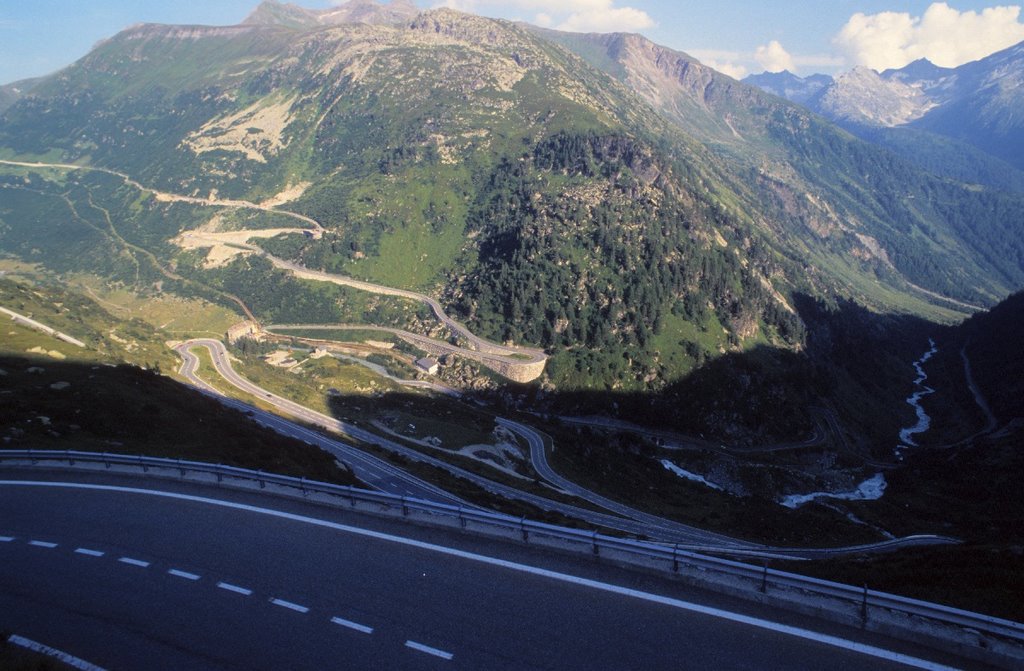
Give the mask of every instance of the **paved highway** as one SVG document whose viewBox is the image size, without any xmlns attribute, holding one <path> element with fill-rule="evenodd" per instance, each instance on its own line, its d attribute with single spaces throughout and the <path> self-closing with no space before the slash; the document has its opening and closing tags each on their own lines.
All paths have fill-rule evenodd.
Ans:
<svg viewBox="0 0 1024 671">
<path fill-rule="evenodd" d="M 917 668 L 944 670 L 961 663 L 857 631 L 779 614 L 652 577 L 629 574 L 614 568 L 434 530 L 426 530 L 299 503 L 167 482 L 154 492 L 153 484 L 120 480 L 61 482 L 4 479 L 0 481 L 0 629 L 49 645 L 105 668 L 118 669 L 497 669 L 894 669 Z"/>
<path fill-rule="evenodd" d="M 471 505 L 434 485 L 411 475 L 385 461 L 345 443 L 332 439 L 308 428 L 224 395 L 197 375 L 199 360 L 185 344 L 175 348 L 184 361 L 179 372 L 200 390 L 216 397 L 223 403 L 250 415 L 258 422 L 280 433 L 315 445 L 333 454 L 349 467 L 360 480 L 373 488 L 392 494 L 457 505 Z M 279 397 L 268 397 L 268 393 L 240 377 L 228 365 L 223 368 L 246 385 L 246 391 L 276 403 Z M 215 360 L 226 361 L 226 351 L 222 349 L 209 349 Z M 223 366 L 218 363 L 218 371 Z"/>
<path fill-rule="evenodd" d="M 539 433 L 526 425 L 499 417 L 496 422 L 525 439 L 529 447 L 532 466 L 543 479 L 567 493 L 624 517 L 638 521 L 653 529 L 657 529 L 663 532 L 702 538 L 701 542 L 717 544 L 722 547 L 732 547 L 746 549 L 752 549 L 760 546 L 679 523 L 644 512 L 610 499 L 583 487 L 555 472 L 548 462 L 543 440 Z"/>
</svg>

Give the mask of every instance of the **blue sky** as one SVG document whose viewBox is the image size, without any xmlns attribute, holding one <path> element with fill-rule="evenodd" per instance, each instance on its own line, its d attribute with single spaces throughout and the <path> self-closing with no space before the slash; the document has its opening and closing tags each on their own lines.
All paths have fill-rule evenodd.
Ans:
<svg viewBox="0 0 1024 671">
<path fill-rule="evenodd" d="M 992 1 L 951 0 L 947 2 L 882 0 L 782 0 L 749 2 L 733 0 L 415 0 L 418 7 L 427 8 L 443 4 L 488 16 L 526 20 L 562 29 L 599 32 L 622 31 L 641 32 L 660 44 L 684 51 L 733 76 L 785 68 L 804 75 L 816 72 L 834 73 L 860 64 L 880 69 L 898 67 L 921 56 L 952 67 L 1024 40 L 1024 23 L 1020 6 Z M 11 0 L 0 5 L 0 84 L 53 72 L 81 57 L 97 42 L 136 22 L 227 24 L 240 22 L 259 0 Z M 294 0 L 303 7 L 322 8 L 339 3 L 329 0 Z"/>
</svg>

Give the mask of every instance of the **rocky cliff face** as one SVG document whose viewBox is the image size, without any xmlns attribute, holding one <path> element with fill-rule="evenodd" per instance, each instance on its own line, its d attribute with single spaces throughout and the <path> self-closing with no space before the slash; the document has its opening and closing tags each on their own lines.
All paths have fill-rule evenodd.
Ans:
<svg viewBox="0 0 1024 671">
<path fill-rule="evenodd" d="M 886 126 L 903 125 L 922 117 L 937 104 L 918 86 L 895 79 L 885 80 L 870 68 L 858 67 L 837 77 L 817 94 L 807 101 L 808 106 L 828 117 L 839 121 Z"/>
</svg>

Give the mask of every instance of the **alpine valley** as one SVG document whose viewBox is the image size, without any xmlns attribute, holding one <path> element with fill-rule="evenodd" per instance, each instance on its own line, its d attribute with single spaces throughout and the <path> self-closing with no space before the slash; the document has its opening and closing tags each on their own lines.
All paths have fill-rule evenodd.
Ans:
<svg viewBox="0 0 1024 671">
<path fill-rule="evenodd" d="M 852 545 L 917 534 L 934 534 L 938 544 L 872 570 L 878 587 L 897 589 L 930 564 L 961 575 L 962 592 L 936 594 L 939 578 L 923 578 L 903 591 L 1014 617 L 1021 615 L 1022 512 L 1012 497 L 1021 474 L 1020 353 L 1023 349 L 1024 191 L 1018 90 L 1007 83 L 1018 71 L 1021 46 L 948 72 L 921 62 L 893 72 L 856 71 L 833 79 L 775 75 L 742 83 L 639 35 L 566 33 L 443 9 L 423 11 L 403 0 L 384 5 L 358 0 L 322 11 L 267 0 L 237 26 L 135 25 L 98 44 L 87 56 L 50 76 L 0 86 L 0 305 L 84 340 L 93 362 L 127 363 L 172 375 L 180 361 L 170 347 L 206 352 L 194 338 L 222 339 L 237 371 L 268 394 L 229 393 L 271 411 L 281 396 L 444 463 L 430 466 L 362 437 L 352 439 L 436 485 L 471 500 L 520 514 L 557 515 L 445 471 L 445 463 L 513 488 L 562 500 L 619 501 L 648 514 L 770 546 Z M 77 439 L 123 451 L 174 454 L 114 425 L 75 421 L 76 412 L 117 412 L 116 408 L 48 392 L 24 369 L 55 367 L 44 336 L 14 326 L 0 338 L 5 384 L 34 389 L 31 406 L 4 406 L 1 447 L 73 448 Z M 196 393 L 167 379 L 119 370 L 105 383 L 160 395 L 146 405 L 171 420 L 169 395 Z M 561 480 L 554 495 L 530 451 L 540 440 Z M 858 559 L 820 569 L 840 579 L 864 568 Z M 349 481 L 343 470 L 314 459 L 316 477 Z M 62 364 L 62 375 L 84 380 L 106 372 Z M 201 377 L 228 393 L 206 356 Z"/>
</svg>

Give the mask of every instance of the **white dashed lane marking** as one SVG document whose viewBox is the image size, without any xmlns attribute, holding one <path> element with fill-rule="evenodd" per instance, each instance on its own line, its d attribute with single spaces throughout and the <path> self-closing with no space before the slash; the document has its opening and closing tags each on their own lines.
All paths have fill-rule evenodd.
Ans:
<svg viewBox="0 0 1024 671">
<path fill-rule="evenodd" d="M 332 617 L 331 622 L 344 627 L 368 634 L 372 634 L 374 628 L 338 617 Z"/>
<path fill-rule="evenodd" d="M 34 540 L 30 540 L 28 545 L 49 549 L 55 548 L 59 545 L 53 542 Z"/>
<path fill-rule="evenodd" d="M 201 576 L 197 574 L 192 573 L 176 569 L 169 569 L 167 574 L 185 579 L 193 581 L 199 580 Z"/>
<path fill-rule="evenodd" d="M 240 594 L 246 596 L 252 595 L 252 590 L 224 582 L 218 582 L 217 587 L 222 589 L 228 591 Z"/>
<path fill-rule="evenodd" d="M 454 659 L 453 653 L 407 639 L 404 646 L 416 651 L 446 660 Z M 373 627 L 335 616 L 330 620 L 333 624 L 366 634 L 373 634 Z M 271 604 L 303 614 L 310 612 L 308 607 L 279 598 L 269 598 Z M 222 581 L 215 584 L 220 589 L 245 596 L 252 596 L 253 590 Z M 200 575 L 178 569 L 171 568 L 166 572 L 170 575 L 192 581 L 197 581 L 201 579 Z M 147 568 L 151 565 L 148 561 L 122 556 L 117 561 L 124 564 L 143 568 Z M 104 557 L 106 552 L 80 547 L 74 550 L 75 554 L 93 557 Z M 50 549 L 58 547 L 58 543 L 36 540 L 29 540 L 28 545 Z M 16 540 L 14 536 L 0 536 L 0 542 L 10 542 Z"/>
<path fill-rule="evenodd" d="M 308 613 L 309 608 L 292 602 L 276 598 L 271 598 L 270 602 L 275 605 L 279 606 L 301 613 Z"/>
<path fill-rule="evenodd" d="M 408 639 L 405 643 L 406 647 L 434 656 L 447 660 L 451 660 L 454 656 L 452 653 L 419 643 Z"/>
</svg>

